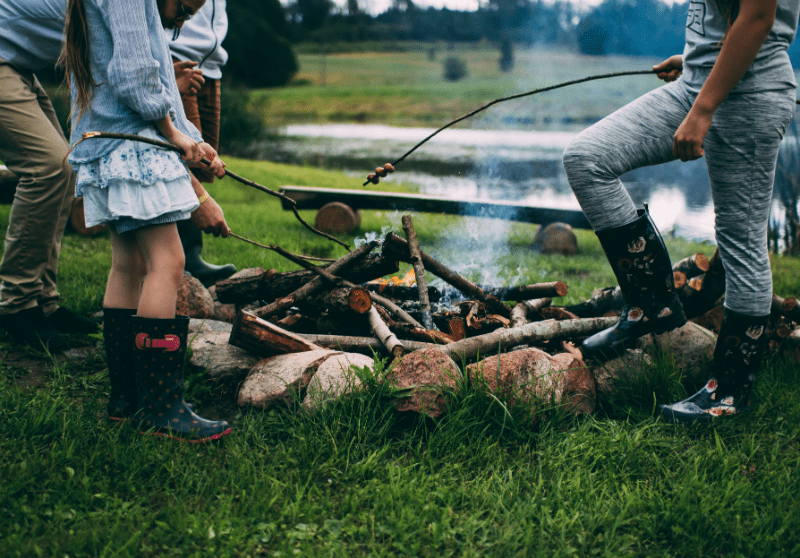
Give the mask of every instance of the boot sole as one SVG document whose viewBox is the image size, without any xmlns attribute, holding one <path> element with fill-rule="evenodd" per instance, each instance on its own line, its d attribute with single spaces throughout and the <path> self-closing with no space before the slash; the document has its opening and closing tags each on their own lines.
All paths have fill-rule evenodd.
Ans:
<svg viewBox="0 0 800 558">
<path fill-rule="evenodd" d="M 220 438 L 231 433 L 232 429 L 230 427 L 221 433 L 215 434 L 211 436 L 203 438 L 184 438 L 167 432 L 149 431 L 143 431 L 139 434 L 161 437 L 168 439 L 171 439 L 186 443 L 195 444 L 204 443 L 220 439 Z"/>
<path fill-rule="evenodd" d="M 696 414 L 691 414 L 679 412 L 660 407 L 661 415 L 665 420 L 678 424 L 710 423 L 717 419 L 730 418 L 738 417 L 749 412 L 749 408 L 737 411 L 736 413 L 727 413 L 717 416 L 706 413 Z"/>
</svg>

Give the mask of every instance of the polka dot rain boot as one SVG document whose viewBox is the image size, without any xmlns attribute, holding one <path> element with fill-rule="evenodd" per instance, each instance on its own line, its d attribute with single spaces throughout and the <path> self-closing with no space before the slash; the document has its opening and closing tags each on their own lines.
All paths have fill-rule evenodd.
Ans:
<svg viewBox="0 0 800 558">
<path fill-rule="evenodd" d="M 648 212 L 644 209 L 639 211 L 639 217 L 628 225 L 596 232 L 616 276 L 624 300 L 624 304 L 620 319 L 615 325 L 584 340 L 581 348 L 585 359 L 600 361 L 610 359 L 620 355 L 625 349 L 633 347 L 637 339 L 649 333 L 662 333 L 684 325 L 686 320 L 682 306 L 675 290 L 672 267 L 666 247 Z"/>
<path fill-rule="evenodd" d="M 741 414 L 750 411 L 751 393 L 766 345 L 766 332 L 769 316 L 755 317 L 738 313 L 725 308 L 722 324 L 715 348 L 710 379 L 699 391 L 690 397 L 677 403 L 659 406 L 660 413 L 666 420 L 679 423 L 710 422 L 716 417 Z"/>
<path fill-rule="evenodd" d="M 139 401 L 139 409 L 136 415 L 144 434 L 162 436 L 190 443 L 200 443 L 215 440 L 230 433 L 231 429 L 226 421 L 212 421 L 201 418 L 188 407 L 184 400 L 183 376 L 188 334 L 189 317 L 180 316 L 172 319 L 154 319 L 135 316 L 133 320 L 135 375 Z"/>
<path fill-rule="evenodd" d="M 107 415 L 110 421 L 120 421 L 132 418 L 137 409 L 137 391 L 132 362 L 134 345 L 131 327 L 133 318 L 137 310 L 133 309 L 103 308 L 103 332 L 104 346 L 111 387 L 111 392 L 109 402 L 107 406 Z"/>
</svg>

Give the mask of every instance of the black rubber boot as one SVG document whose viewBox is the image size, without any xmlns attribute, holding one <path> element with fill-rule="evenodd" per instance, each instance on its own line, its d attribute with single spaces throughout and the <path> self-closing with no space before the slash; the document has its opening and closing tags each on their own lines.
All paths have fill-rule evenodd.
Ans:
<svg viewBox="0 0 800 558">
<path fill-rule="evenodd" d="M 725 308 L 721 329 L 715 348 L 710 378 L 704 387 L 687 399 L 670 405 L 660 405 L 659 410 L 666 420 L 682 423 L 701 422 L 708 422 L 719 416 L 740 414 L 750 411 L 751 393 L 766 345 L 766 332 L 769 316 L 754 317 L 735 312 Z"/>
<path fill-rule="evenodd" d="M 626 349 L 634 346 L 638 338 L 650 333 L 662 333 L 684 325 L 686 320 L 681 303 L 675 291 L 672 266 L 664 242 L 646 210 L 641 210 L 639 216 L 634 222 L 624 226 L 597 232 L 598 237 L 616 276 L 624 301 L 621 317 L 617 324 L 584 340 L 582 350 L 585 359 L 601 360 L 615 358 Z"/>
<path fill-rule="evenodd" d="M 111 392 L 107 410 L 109 420 L 120 421 L 133 417 L 137 409 L 137 391 L 133 365 L 133 356 L 134 346 L 132 328 L 132 319 L 138 310 L 132 309 L 103 308 L 104 323 L 103 330 L 104 346 L 111 387 Z"/>
<path fill-rule="evenodd" d="M 229 433 L 231 429 L 226 421 L 210 421 L 197 416 L 184 401 L 183 375 L 188 333 L 189 317 L 181 316 L 171 319 L 154 319 L 135 316 L 133 320 L 133 331 L 135 344 L 134 357 L 135 374 L 139 401 L 139 409 L 135 417 L 144 429 L 142 433 L 171 438 L 192 443 L 200 443 L 217 439 Z"/>
<path fill-rule="evenodd" d="M 43 348 L 51 353 L 62 352 L 67 346 L 67 338 L 51 325 L 40 307 L 36 306 L 15 313 L 0 316 L 0 328 L 6 331 L 16 340 L 27 344 L 33 348 L 41 350 Z"/>
<path fill-rule="evenodd" d="M 63 307 L 58 307 L 55 311 L 47 315 L 47 319 L 50 324 L 60 332 L 64 334 L 86 334 L 99 333 L 100 329 L 100 320 L 92 318 L 84 318 Z"/>
<path fill-rule="evenodd" d="M 221 266 L 207 263 L 202 259 L 201 254 L 203 246 L 203 234 L 189 219 L 176 222 L 185 257 L 185 270 L 207 286 L 232 275 L 238 270 L 234 264 L 229 264 Z"/>
</svg>

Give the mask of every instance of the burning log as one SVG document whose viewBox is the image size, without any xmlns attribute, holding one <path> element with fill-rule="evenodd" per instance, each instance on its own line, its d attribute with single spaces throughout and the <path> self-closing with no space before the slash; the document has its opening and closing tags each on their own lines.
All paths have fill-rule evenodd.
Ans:
<svg viewBox="0 0 800 558">
<path fill-rule="evenodd" d="M 489 306 L 493 312 L 500 314 L 506 317 L 510 316 L 510 309 L 493 296 L 487 294 L 475 284 L 420 250 L 420 256 L 426 269 L 466 294 L 474 297 Z M 410 263 L 410 256 L 407 242 L 393 233 L 389 233 L 384 241 L 384 250 L 396 254 L 400 260 Z"/>
<path fill-rule="evenodd" d="M 412 217 L 405 214 L 402 218 L 403 227 L 406 234 L 409 250 L 410 258 L 413 268 L 418 290 L 421 309 L 421 319 L 422 323 L 426 329 L 433 329 L 433 324 L 431 316 L 431 310 L 425 275 L 425 269 L 422 262 L 416 232 L 413 225 Z"/>
<path fill-rule="evenodd" d="M 618 318 L 586 318 L 582 319 L 558 321 L 552 320 L 531 323 L 517 328 L 509 329 L 500 329 L 488 334 L 469 338 L 445 346 L 440 349 L 453 358 L 459 357 L 465 360 L 473 359 L 479 354 L 483 355 L 497 353 L 498 347 L 505 350 L 520 345 L 532 344 L 549 340 L 564 339 L 592 335 L 615 324 Z"/>
<path fill-rule="evenodd" d="M 318 277 L 305 283 L 305 284 L 290 294 L 266 306 L 257 309 L 254 314 L 262 318 L 277 314 L 288 309 L 299 301 L 320 290 L 324 284 L 324 280 Z M 353 251 L 347 254 L 326 268 L 328 272 L 335 273 L 346 270 L 349 266 L 363 258 L 377 245 L 376 241 L 365 244 Z M 301 265 L 308 264 L 304 260 Z M 219 298 L 219 287 L 217 293 Z"/>
<path fill-rule="evenodd" d="M 289 259 L 318 275 L 323 280 L 335 285 L 353 288 L 359 288 L 355 284 L 334 275 L 329 271 L 325 269 L 311 264 L 279 248 L 275 251 L 277 251 Z M 382 305 L 386 308 L 405 321 L 419 327 L 423 327 L 419 323 L 391 301 L 375 293 L 367 292 L 372 300 Z"/>
<path fill-rule="evenodd" d="M 294 353 L 322 349 L 320 347 L 251 313 L 243 311 L 237 315 L 233 325 L 228 344 L 233 345 L 265 357 L 289 353 Z"/>
<path fill-rule="evenodd" d="M 370 293 L 365 289 L 358 287 L 342 287 L 322 293 L 315 294 L 302 301 L 301 306 L 314 308 L 317 311 L 348 315 L 353 313 L 361 315 L 366 314 L 372 306 L 372 301 L 370 297 Z"/>
</svg>

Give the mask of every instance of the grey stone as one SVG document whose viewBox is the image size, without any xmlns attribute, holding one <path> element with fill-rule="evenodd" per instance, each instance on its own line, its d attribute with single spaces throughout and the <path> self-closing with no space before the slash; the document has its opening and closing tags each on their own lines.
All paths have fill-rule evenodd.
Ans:
<svg viewBox="0 0 800 558">
<path fill-rule="evenodd" d="M 240 406 L 248 405 L 261 409 L 267 410 L 277 405 L 290 405 L 295 399 L 298 393 L 305 389 L 318 367 L 330 357 L 341 353 L 328 350 L 315 350 L 305 352 L 274 356 L 258 361 L 249 372 L 239 391 L 238 400 Z"/>
<path fill-rule="evenodd" d="M 193 352 L 188 365 L 190 371 L 195 371 L 199 369 L 207 369 L 207 378 L 219 381 L 239 381 L 247 375 L 250 370 L 258 361 L 258 357 L 240 348 L 229 345 L 228 340 L 230 336 L 229 332 L 210 331 L 190 334 L 189 339 L 189 346 Z"/>
<path fill-rule="evenodd" d="M 694 382 L 706 380 L 707 371 L 704 364 L 712 359 L 717 337 L 713 332 L 700 325 L 693 322 L 687 322 L 683 327 L 658 335 L 648 335 L 641 338 L 637 344 L 638 348 L 649 354 L 653 354 L 654 350 L 666 352 L 670 357 L 684 378 Z"/>
<path fill-rule="evenodd" d="M 353 366 L 360 368 L 367 367 L 374 368 L 374 358 L 365 355 L 353 353 L 345 353 L 332 356 L 324 361 L 319 367 L 309 383 L 306 395 L 303 401 L 303 406 L 310 410 L 318 408 L 326 403 L 361 387 L 361 383 L 356 373 L 352 370 Z"/>
<path fill-rule="evenodd" d="M 629 382 L 645 374 L 653 366 L 651 357 L 640 349 L 627 349 L 625 354 L 617 358 L 594 366 L 591 371 L 595 379 L 598 397 L 609 397 L 616 394 L 620 382 Z"/>
</svg>

